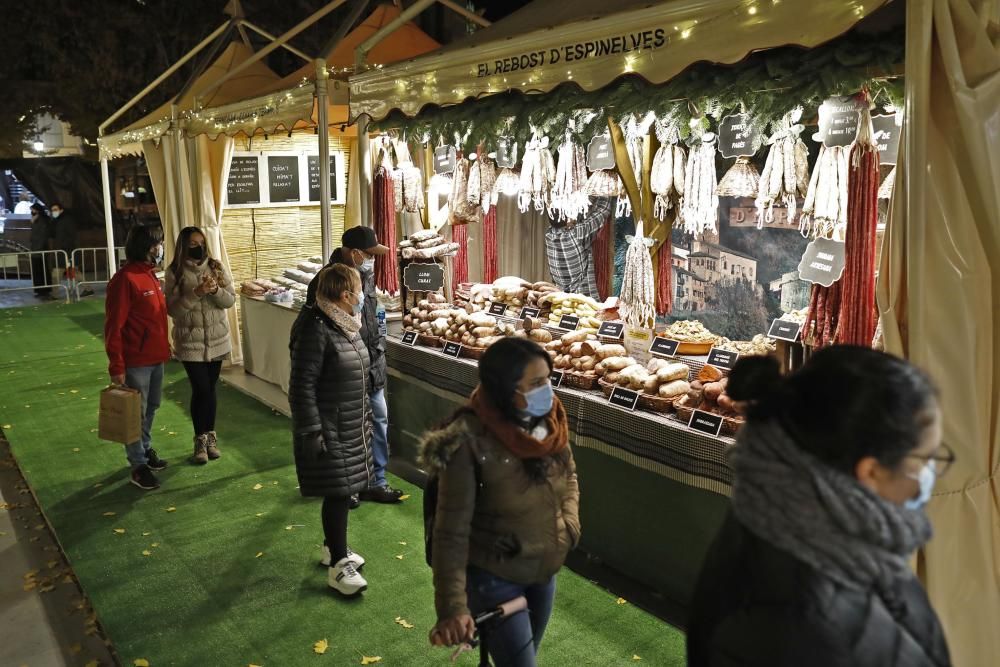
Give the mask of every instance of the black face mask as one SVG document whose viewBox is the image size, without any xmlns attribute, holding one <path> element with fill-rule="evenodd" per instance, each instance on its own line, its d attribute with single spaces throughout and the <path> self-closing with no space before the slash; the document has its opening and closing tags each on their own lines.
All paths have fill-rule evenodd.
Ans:
<svg viewBox="0 0 1000 667">
<path fill-rule="evenodd" d="M 197 245 L 188 249 L 188 254 L 189 258 L 197 261 L 201 261 L 205 256 L 205 247 L 202 245 Z"/>
</svg>

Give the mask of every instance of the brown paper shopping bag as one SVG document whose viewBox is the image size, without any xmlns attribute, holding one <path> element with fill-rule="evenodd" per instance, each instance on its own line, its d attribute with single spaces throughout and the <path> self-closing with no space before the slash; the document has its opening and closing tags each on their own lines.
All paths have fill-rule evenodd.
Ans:
<svg viewBox="0 0 1000 667">
<path fill-rule="evenodd" d="M 125 386 L 111 386 L 101 391 L 100 400 L 98 434 L 101 439 L 124 444 L 129 444 L 139 441 L 141 436 L 141 395 L 139 391 Z"/>
</svg>

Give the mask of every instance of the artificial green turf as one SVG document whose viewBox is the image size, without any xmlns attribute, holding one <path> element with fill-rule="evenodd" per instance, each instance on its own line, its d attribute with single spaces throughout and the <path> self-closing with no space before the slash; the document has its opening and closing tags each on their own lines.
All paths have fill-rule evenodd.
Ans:
<svg viewBox="0 0 1000 667">
<path fill-rule="evenodd" d="M 428 646 L 426 635 L 434 620 L 430 572 L 423 559 L 420 489 L 393 478 L 411 497 L 399 507 L 366 504 L 351 514 L 349 534 L 352 547 L 365 556 L 369 589 L 360 600 L 344 601 L 326 587 L 326 569 L 317 566 L 321 538 L 318 500 L 299 497 L 291 457 L 288 419 L 228 387 L 220 387 L 218 425 L 223 458 L 200 468 L 186 464 L 192 441 L 187 409 L 189 390 L 182 367 L 169 363 L 153 444 L 172 465 L 160 475 L 162 489 L 145 493 L 128 484 L 123 447 L 96 439 L 98 392 L 108 383 L 102 340 L 103 302 L 73 304 L 0 311 L 0 424 L 101 621 L 126 665 L 141 657 L 153 665 L 216 666 L 359 665 L 363 656 L 382 656 L 382 665 L 447 665 L 448 653 Z M 541 665 L 606 666 L 633 664 L 684 665 L 683 634 L 565 569 L 559 576 L 556 606 L 540 655 Z M 326 638 L 331 646 L 324 656 L 313 653 L 313 643 Z M 476 658 L 466 654 L 457 664 L 476 665 Z M 395 622 L 398 616 L 416 626 L 410 630 Z"/>
</svg>

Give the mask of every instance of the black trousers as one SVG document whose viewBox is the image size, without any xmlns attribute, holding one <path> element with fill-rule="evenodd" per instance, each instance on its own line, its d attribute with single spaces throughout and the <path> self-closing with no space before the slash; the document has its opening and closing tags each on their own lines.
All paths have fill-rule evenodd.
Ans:
<svg viewBox="0 0 1000 667">
<path fill-rule="evenodd" d="M 216 388 L 222 365 L 221 360 L 212 362 L 183 362 L 192 390 L 190 406 L 190 412 L 196 436 L 215 430 L 215 423 L 217 407 Z"/>
<path fill-rule="evenodd" d="M 33 285 L 38 286 L 48 283 L 51 265 L 43 255 L 31 255 Z M 51 293 L 51 287 L 42 287 L 34 289 L 37 295 L 46 295 Z"/>
<path fill-rule="evenodd" d="M 347 528 L 349 512 L 349 498 L 342 498 L 324 497 L 321 513 L 325 542 L 331 553 L 331 566 L 335 564 L 347 555 Z"/>
</svg>

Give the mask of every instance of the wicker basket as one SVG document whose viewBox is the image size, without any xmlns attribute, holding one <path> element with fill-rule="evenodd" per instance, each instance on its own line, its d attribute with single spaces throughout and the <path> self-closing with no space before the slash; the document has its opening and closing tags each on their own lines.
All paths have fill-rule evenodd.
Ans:
<svg viewBox="0 0 1000 667">
<path fill-rule="evenodd" d="M 639 396 L 638 405 L 643 408 L 654 412 L 665 413 L 671 412 L 674 408 L 674 398 L 664 398 L 647 394 L 643 391 Z"/>
<path fill-rule="evenodd" d="M 730 436 L 734 436 L 739 428 L 744 424 L 743 420 L 734 419 L 729 417 L 723 417 L 723 423 L 720 431 L 720 435 Z M 689 423 L 694 410 L 693 408 L 686 406 L 680 406 L 675 404 L 674 406 L 678 418 L 686 424 Z"/>
<path fill-rule="evenodd" d="M 617 384 L 607 382 L 601 377 L 598 381 L 599 386 L 601 390 L 606 396 L 610 397 L 612 393 L 614 388 L 618 386 Z"/>
<path fill-rule="evenodd" d="M 417 342 L 419 345 L 427 347 L 441 347 L 441 337 L 421 333 L 418 335 Z"/>
<path fill-rule="evenodd" d="M 561 386 L 584 390 L 591 390 L 596 387 L 598 378 L 592 375 L 587 375 L 571 371 L 564 370 Z"/>
<path fill-rule="evenodd" d="M 460 352 L 460 357 L 477 360 L 481 359 L 483 355 L 488 348 L 482 347 L 475 347 L 463 345 Z"/>
</svg>

